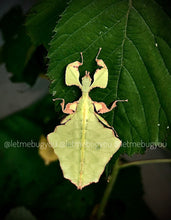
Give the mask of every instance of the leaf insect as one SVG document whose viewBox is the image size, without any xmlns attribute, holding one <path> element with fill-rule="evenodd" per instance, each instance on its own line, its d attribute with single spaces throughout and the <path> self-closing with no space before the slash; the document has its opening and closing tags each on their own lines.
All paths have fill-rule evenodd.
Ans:
<svg viewBox="0 0 171 220">
<path fill-rule="evenodd" d="M 106 165 L 113 155 L 120 147 L 122 142 L 115 134 L 113 128 L 99 115 L 110 111 L 115 108 L 117 102 L 123 102 L 129 100 L 118 100 L 113 102 L 111 108 L 108 108 L 105 103 L 92 101 L 89 95 L 90 90 L 96 87 L 105 88 L 107 87 L 108 79 L 108 70 L 103 60 L 98 58 L 101 48 L 100 48 L 95 60 L 100 68 L 95 71 L 93 83 L 88 71 L 86 71 L 81 84 L 79 78 L 80 74 L 78 69 L 83 63 L 83 56 L 81 52 L 82 62 L 76 61 L 67 65 L 65 77 L 65 82 L 68 87 L 74 85 L 79 87 L 82 91 L 82 95 L 79 100 L 72 103 L 68 103 L 65 108 L 65 101 L 62 99 L 61 107 L 63 112 L 68 115 L 61 121 L 61 125 L 57 126 L 54 131 L 47 136 L 48 141 L 53 148 L 60 162 L 60 164 L 64 177 L 68 179 L 80 189 L 94 182 L 98 182 L 100 177 L 103 172 Z"/>
</svg>

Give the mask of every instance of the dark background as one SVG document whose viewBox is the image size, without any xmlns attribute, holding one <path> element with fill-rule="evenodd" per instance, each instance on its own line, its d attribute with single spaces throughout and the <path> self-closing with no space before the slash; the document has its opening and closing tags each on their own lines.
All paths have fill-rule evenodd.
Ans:
<svg viewBox="0 0 171 220">
<path fill-rule="evenodd" d="M 0 218 L 15 219 L 29 219 L 87 219 L 100 201 L 106 185 L 106 177 L 104 173 L 99 183 L 90 185 L 80 192 L 68 181 L 63 178 L 58 162 L 55 162 L 46 167 L 43 161 L 38 154 L 38 149 L 23 150 L 7 149 L 3 148 L 3 143 L 7 140 L 32 140 L 38 143 L 39 137 L 42 133 L 46 134 L 46 128 L 48 131 L 49 126 L 53 127 L 57 124 L 58 120 L 57 114 L 51 101 L 51 97 L 48 93 L 48 87 L 49 83 L 46 78 L 38 77 L 33 87 L 25 83 L 13 83 L 10 79 L 11 75 L 6 69 L 4 63 L 0 67 L 0 95 L 1 105 L 0 110 L 1 128 L 0 133 L 2 148 L 0 155 L 1 160 L 0 171 Z M 155 219 L 167 220 L 171 219 L 171 189 L 170 185 L 171 181 L 171 166 L 167 164 L 162 165 L 145 165 L 140 168 L 136 167 L 130 168 L 121 172 L 117 181 L 115 189 L 113 191 L 106 210 L 106 218 L 111 217 L 115 217 L 115 219 L 143 219 L 148 217 Z M 14 5 L 20 5 L 25 13 L 36 1 L 8 1 L 0 1 L 0 18 L 11 9 Z M 124 156 L 128 161 L 155 158 L 167 158 L 171 156 L 170 153 L 161 149 L 149 149 L 144 156 L 139 155 L 132 157 Z M 166 12 L 170 15 L 170 6 L 166 0 L 163 4 Z M 50 114 L 54 115 L 53 120 L 46 125 L 46 120 Z M 1 35 L 0 40 L 0 47 L 4 43 Z M 113 207 L 115 207 L 115 214 L 113 214 Z M 128 181 L 124 184 L 125 179 Z"/>
</svg>

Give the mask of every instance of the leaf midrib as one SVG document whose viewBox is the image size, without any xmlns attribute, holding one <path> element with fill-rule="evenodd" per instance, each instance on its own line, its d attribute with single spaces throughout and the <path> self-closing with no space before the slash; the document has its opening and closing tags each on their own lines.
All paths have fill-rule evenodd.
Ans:
<svg viewBox="0 0 171 220">
<path fill-rule="evenodd" d="M 119 99 L 118 95 L 118 91 L 120 76 L 123 65 L 124 51 L 123 47 L 124 48 L 125 41 L 127 37 L 127 30 L 128 22 L 130 11 L 132 7 L 132 0 L 129 0 L 128 4 L 128 8 L 126 16 L 125 24 L 124 35 L 123 40 L 121 46 L 122 51 L 121 56 L 121 62 L 119 71 L 117 83 L 116 88 L 116 93 L 115 91 L 116 97 L 117 98 Z M 112 119 L 110 120 L 114 123 L 111 124 L 114 124 L 115 119 L 115 115 L 113 110 Z M 127 114 L 126 109 L 124 105 L 125 104 L 122 104 L 124 108 L 125 112 L 127 116 L 128 121 L 130 121 L 129 117 L 128 116 L 128 112 Z M 132 131 L 131 133 L 132 138 L 133 140 Z"/>
</svg>

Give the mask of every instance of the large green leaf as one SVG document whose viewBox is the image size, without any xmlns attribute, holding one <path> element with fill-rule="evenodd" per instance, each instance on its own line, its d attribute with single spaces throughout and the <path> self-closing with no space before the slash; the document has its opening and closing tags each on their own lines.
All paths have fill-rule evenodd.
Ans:
<svg viewBox="0 0 171 220">
<path fill-rule="evenodd" d="M 86 1 L 73 0 L 63 14 L 55 29 L 56 34 L 51 42 L 49 54 L 50 61 L 48 75 L 51 80 L 50 92 L 56 97 L 65 98 L 68 103 L 79 98 L 80 94 L 76 88 L 68 88 L 64 83 L 65 69 L 66 65 L 80 59 L 79 52 L 83 51 L 84 61 L 84 65 L 79 69 L 82 77 L 85 69 L 93 73 L 96 68 L 95 63 L 95 57 L 99 48 L 103 47 L 100 56 L 106 64 L 109 70 L 109 79 L 107 89 L 95 89 L 89 94 L 94 101 L 103 101 L 109 105 L 114 99 L 129 99 L 128 103 L 120 103 L 114 112 L 103 115 L 115 128 L 124 143 L 119 152 L 120 153 L 126 152 L 128 154 L 139 152 L 143 152 L 146 148 L 140 143 L 144 142 L 148 144 L 152 142 L 156 144 L 165 140 L 167 133 L 168 127 L 171 121 L 171 76 L 170 78 L 171 67 L 170 63 L 171 57 L 171 39 L 170 34 L 171 26 L 171 22 L 168 17 L 162 10 L 158 4 L 150 0 L 146 1 L 142 0 L 135 1 L 117 0 L 109 0 L 105 1 L 101 0 L 84 0 Z"/>
<path fill-rule="evenodd" d="M 51 39 L 53 34 L 52 32 L 60 15 L 64 10 L 67 4 L 67 0 L 42 0 L 37 4 L 33 7 L 31 9 L 28 15 L 26 22 L 26 26 L 28 33 L 30 36 L 32 40 L 35 45 L 39 45 L 42 44 L 47 48 L 49 47 L 48 43 L 49 43 Z"/>
</svg>

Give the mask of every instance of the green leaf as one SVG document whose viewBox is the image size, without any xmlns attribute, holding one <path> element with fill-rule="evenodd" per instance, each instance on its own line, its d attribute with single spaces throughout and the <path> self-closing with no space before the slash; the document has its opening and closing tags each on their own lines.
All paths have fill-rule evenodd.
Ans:
<svg viewBox="0 0 171 220">
<path fill-rule="evenodd" d="M 9 213 L 7 214 L 6 219 L 10 220 L 21 219 L 21 216 L 24 216 L 25 219 L 33 220 L 37 220 L 36 219 L 29 210 L 24 207 L 17 207 L 12 209 L 11 209 Z"/>
<path fill-rule="evenodd" d="M 123 142 L 123 145 L 117 154 L 126 153 L 130 155 L 134 153 L 141 153 L 145 151 L 145 146 L 152 143 L 157 145 L 165 140 L 168 127 L 171 121 L 171 76 L 170 78 L 171 67 L 170 63 L 171 57 L 171 35 L 169 30 L 171 30 L 171 22 L 168 16 L 162 10 L 157 3 L 151 0 L 149 1 L 140 0 L 136 1 L 108 0 L 110 1 L 96 0 L 92 1 L 88 0 L 83 1 L 73 0 L 63 14 L 55 29 L 56 34 L 52 40 L 49 55 L 50 61 L 48 75 L 51 81 L 50 92 L 56 97 L 65 98 L 67 102 L 77 100 L 80 96 L 79 90 L 73 88 L 69 88 L 64 84 L 65 68 L 68 64 L 76 60 L 80 61 L 80 52 L 83 52 L 84 59 L 84 63 L 80 70 L 81 78 L 84 74 L 84 70 L 89 70 L 92 74 L 96 68 L 95 63 L 95 57 L 99 48 L 102 47 L 102 51 L 99 58 L 104 60 L 109 71 L 109 79 L 107 89 L 95 89 L 89 94 L 93 101 L 103 101 L 108 105 L 116 99 L 128 99 L 128 103 L 119 103 L 114 112 L 103 115 L 111 125 L 113 125 Z"/>
<path fill-rule="evenodd" d="M 30 67 L 30 63 L 32 58 L 36 61 L 35 57 L 36 51 L 36 49 L 34 45 L 32 45 L 30 38 L 27 34 L 24 25 L 25 17 L 22 12 L 22 10 L 20 6 L 15 6 L 8 12 L 3 16 L 0 22 L 0 29 L 1 29 L 4 41 L 2 48 L 1 54 L 3 62 L 5 62 L 7 70 L 13 74 L 11 80 L 15 82 L 20 82 L 25 81 L 32 85 L 33 85 L 40 71 L 28 71 Z M 37 66 L 35 64 L 34 69 L 36 70 Z"/>
<path fill-rule="evenodd" d="M 64 10 L 67 4 L 67 0 L 43 0 L 45 1 L 40 1 L 39 3 L 32 7 L 28 15 L 26 22 L 26 26 L 28 33 L 32 40 L 34 44 L 38 46 L 42 44 L 47 48 L 49 47 L 48 43 L 49 43 L 51 39 L 53 34 L 52 32 L 55 26 L 58 19 L 59 19 L 60 15 Z"/>
</svg>

